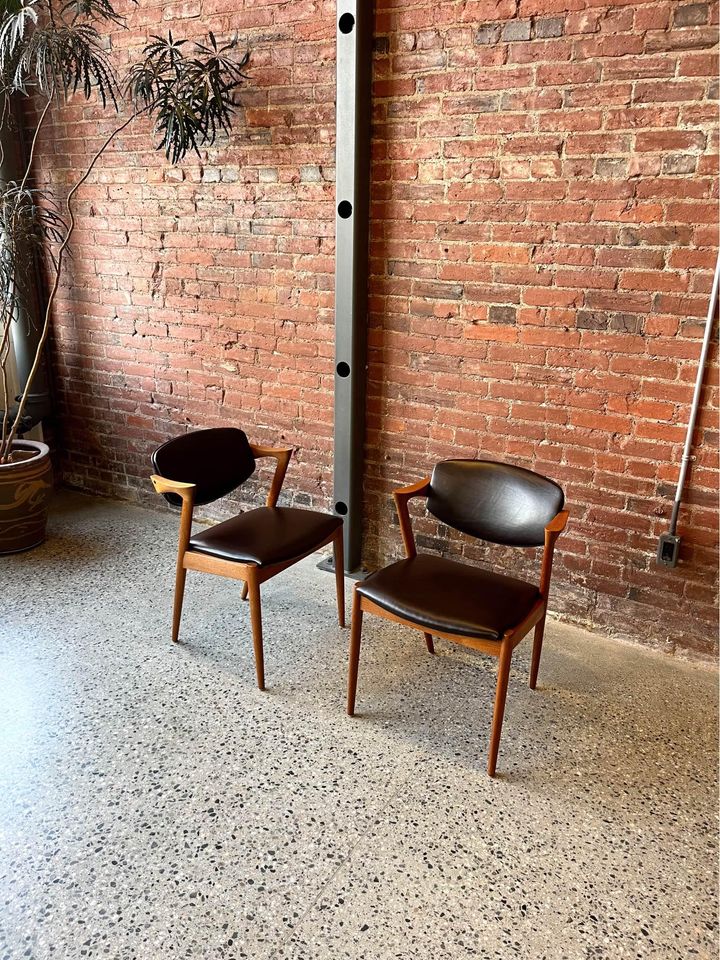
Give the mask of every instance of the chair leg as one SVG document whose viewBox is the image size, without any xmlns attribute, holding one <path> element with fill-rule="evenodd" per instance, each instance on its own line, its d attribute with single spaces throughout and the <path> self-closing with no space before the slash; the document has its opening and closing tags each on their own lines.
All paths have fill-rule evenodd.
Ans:
<svg viewBox="0 0 720 960">
<path fill-rule="evenodd" d="M 353 595 L 349 663 L 347 707 L 347 712 L 350 717 L 354 715 L 360 652 L 363 614 L 360 595 L 355 588 Z"/>
<path fill-rule="evenodd" d="M 529 687 L 534 690 L 536 685 L 542 650 L 545 622 L 545 616 L 538 622 L 535 628 L 531 664 L 529 683 Z"/>
<path fill-rule="evenodd" d="M 259 690 L 265 690 L 264 662 L 262 628 L 261 603 L 259 584 L 255 576 L 251 575 L 248 584 L 252 630 L 256 672 L 258 686 Z"/>
<path fill-rule="evenodd" d="M 345 618 L 345 589 L 344 566 L 343 531 L 341 526 L 333 541 L 335 574 L 336 578 L 336 589 L 339 625 L 343 629 L 346 625 Z"/>
<path fill-rule="evenodd" d="M 172 635 L 172 641 L 177 644 L 178 641 L 179 631 L 187 571 L 179 561 L 177 566 L 173 610 Z"/>
<path fill-rule="evenodd" d="M 424 635 L 426 646 L 429 653 L 434 654 L 435 652 L 434 646 L 433 639 L 431 634 L 426 632 Z"/>
<path fill-rule="evenodd" d="M 248 582 L 244 582 L 243 585 L 241 593 L 241 599 L 242 601 L 246 601 L 248 596 Z"/>
<path fill-rule="evenodd" d="M 512 653 L 512 644 L 508 639 L 503 639 L 500 652 L 493 717 L 492 723 L 487 770 L 489 775 L 494 778 L 501 735 Z"/>
</svg>

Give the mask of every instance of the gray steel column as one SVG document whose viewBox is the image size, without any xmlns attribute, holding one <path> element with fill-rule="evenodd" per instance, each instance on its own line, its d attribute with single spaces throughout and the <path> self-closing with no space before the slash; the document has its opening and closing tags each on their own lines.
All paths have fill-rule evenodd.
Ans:
<svg viewBox="0 0 720 960">
<path fill-rule="evenodd" d="M 371 0 L 337 0 L 336 240 L 335 319 L 336 344 L 335 365 L 334 499 L 336 512 L 345 517 L 345 570 L 350 572 L 360 567 L 362 528 L 362 491 L 365 412 L 370 140 L 370 125 L 373 7 Z"/>
</svg>

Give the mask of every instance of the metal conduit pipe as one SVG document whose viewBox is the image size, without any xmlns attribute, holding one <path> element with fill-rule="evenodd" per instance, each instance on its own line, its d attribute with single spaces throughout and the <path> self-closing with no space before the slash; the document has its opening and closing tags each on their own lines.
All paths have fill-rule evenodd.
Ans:
<svg viewBox="0 0 720 960">
<path fill-rule="evenodd" d="M 687 431 L 674 503 L 668 532 L 661 535 L 658 542 L 657 562 L 663 566 L 676 567 L 681 539 L 676 533 L 678 517 L 681 505 L 689 464 L 692 459 L 691 453 L 695 428 L 699 409 L 705 370 L 708 358 L 718 300 L 718 293 L 720 286 L 720 253 L 717 260 L 700 357 Z"/>
</svg>

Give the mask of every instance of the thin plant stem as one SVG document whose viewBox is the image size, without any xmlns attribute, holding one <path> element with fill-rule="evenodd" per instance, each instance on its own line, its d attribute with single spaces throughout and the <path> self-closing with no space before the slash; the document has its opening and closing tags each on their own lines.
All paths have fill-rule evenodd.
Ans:
<svg viewBox="0 0 720 960">
<path fill-rule="evenodd" d="M 9 97 L 7 94 L 3 94 L 3 98 L 2 111 L 0 115 L 0 129 L 5 129 L 6 119 L 9 109 Z M 0 137 L 0 166 L 4 163 L 5 157 L 4 143 Z"/>
<path fill-rule="evenodd" d="M 21 396 L 13 424 L 0 446 L 0 464 L 7 462 L 12 444 L 16 436 L 27 402 L 33 381 L 42 360 L 45 345 L 49 334 L 52 309 L 58 292 L 64 259 L 64 254 L 75 228 L 75 221 L 72 202 L 77 191 L 87 180 L 99 159 L 112 142 L 131 122 L 144 113 L 149 111 L 155 106 L 154 102 L 136 111 L 109 135 L 94 156 L 82 177 L 77 181 L 68 194 L 66 205 L 69 221 L 67 231 L 59 248 L 56 260 L 54 281 L 46 305 L 42 329 L 33 364 Z"/>
<path fill-rule="evenodd" d="M 41 115 L 36 127 L 31 144 L 27 166 L 21 183 L 19 196 L 25 188 L 32 166 L 39 133 L 47 115 L 54 96 L 54 87 L 53 87 Z"/>
<path fill-rule="evenodd" d="M 0 371 L 2 375 L 3 415 L 2 425 L 0 437 L 4 437 L 7 432 L 7 427 L 9 416 L 9 394 L 8 387 L 7 366 L 9 354 L 10 340 L 10 325 L 12 321 L 12 315 L 8 314 L 0 344 Z"/>
</svg>

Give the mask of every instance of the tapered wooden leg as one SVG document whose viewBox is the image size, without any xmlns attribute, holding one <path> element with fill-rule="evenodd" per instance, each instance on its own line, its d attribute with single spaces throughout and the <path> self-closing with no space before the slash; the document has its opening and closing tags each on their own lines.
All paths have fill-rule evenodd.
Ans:
<svg viewBox="0 0 720 960">
<path fill-rule="evenodd" d="M 173 611 L 172 634 L 172 640 L 175 644 L 178 640 L 183 601 L 186 576 L 187 571 L 179 562 L 177 567 Z"/>
<path fill-rule="evenodd" d="M 241 593 L 241 599 L 242 601 L 246 601 L 248 596 L 248 591 L 249 587 L 247 582 L 246 581 L 243 585 Z"/>
<path fill-rule="evenodd" d="M 495 776 L 496 765 L 501 735 L 512 653 L 512 646 L 509 640 L 503 639 L 499 660 L 495 699 L 488 760 L 488 773 L 491 777 Z"/>
<path fill-rule="evenodd" d="M 361 598 L 356 588 L 353 593 L 349 663 L 347 709 L 348 716 L 353 716 L 355 705 L 359 661 L 361 641 L 362 619 Z"/>
<path fill-rule="evenodd" d="M 248 582 L 251 620 L 257 681 L 260 690 L 265 690 L 264 662 L 261 607 L 260 590 L 258 580 L 252 575 Z"/>
<path fill-rule="evenodd" d="M 545 622 L 545 616 L 538 622 L 535 628 L 531 664 L 529 683 L 530 688 L 534 690 L 536 685 L 542 650 Z"/>
<path fill-rule="evenodd" d="M 432 635 L 426 632 L 424 635 L 425 640 L 427 649 L 431 654 L 435 653 L 434 645 Z"/>
<path fill-rule="evenodd" d="M 334 561 L 336 581 L 336 589 L 339 625 L 343 629 L 346 625 L 345 618 L 345 589 L 344 566 L 343 533 L 342 527 L 340 527 L 333 541 L 334 547 Z"/>
</svg>

